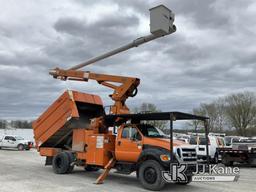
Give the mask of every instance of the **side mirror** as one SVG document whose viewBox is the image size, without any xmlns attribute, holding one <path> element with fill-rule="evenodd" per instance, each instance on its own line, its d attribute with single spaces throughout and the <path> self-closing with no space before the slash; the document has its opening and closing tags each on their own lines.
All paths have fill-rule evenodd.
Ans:
<svg viewBox="0 0 256 192">
<path fill-rule="evenodd" d="M 15 141 L 17 140 L 14 138 L 10 140 Z"/>
</svg>

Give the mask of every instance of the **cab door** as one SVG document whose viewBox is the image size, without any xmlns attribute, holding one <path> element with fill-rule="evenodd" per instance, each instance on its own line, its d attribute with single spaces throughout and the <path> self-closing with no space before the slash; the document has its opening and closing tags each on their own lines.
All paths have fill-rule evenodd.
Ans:
<svg viewBox="0 0 256 192">
<path fill-rule="evenodd" d="M 119 161 L 136 162 L 142 150 L 142 137 L 140 133 L 136 127 L 128 126 L 126 126 L 119 130 L 118 137 L 117 136 L 115 151 L 116 159 Z"/>
</svg>

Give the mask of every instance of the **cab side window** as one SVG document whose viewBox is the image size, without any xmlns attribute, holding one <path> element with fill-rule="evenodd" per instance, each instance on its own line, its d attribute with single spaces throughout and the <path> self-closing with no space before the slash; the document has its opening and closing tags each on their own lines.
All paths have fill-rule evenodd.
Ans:
<svg viewBox="0 0 256 192">
<path fill-rule="evenodd" d="M 139 132 L 136 128 L 130 127 L 125 127 L 122 132 L 122 133 L 121 137 L 124 138 L 132 140 L 141 140 L 141 136 Z"/>
<path fill-rule="evenodd" d="M 13 141 L 17 141 L 16 140 L 15 138 L 10 136 L 9 139 L 9 140 Z"/>
<path fill-rule="evenodd" d="M 139 132 L 136 128 L 131 128 L 131 139 L 140 140 L 141 140 L 141 136 Z"/>
<path fill-rule="evenodd" d="M 127 138 L 128 140 L 129 136 L 129 130 L 130 128 L 129 127 L 125 127 L 122 132 L 121 138 L 122 137 L 123 138 Z"/>
<path fill-rule="evenodd" d="M 13 137 L 11 136 L 7 136 L 4 138 L 4 140 L 15 141 L 17 140 Z"/>
</svg>

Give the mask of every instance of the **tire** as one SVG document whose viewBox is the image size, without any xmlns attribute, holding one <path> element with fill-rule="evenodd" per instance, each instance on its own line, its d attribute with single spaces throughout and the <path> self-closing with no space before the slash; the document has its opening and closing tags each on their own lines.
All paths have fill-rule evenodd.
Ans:
<svg viewBox="0 0 256 192">
<path fill-rule="evenodd" d="M 54 156 L 52 165 L 53 167 L 54 172 L 57 174 L 64 174 L 68 172 L 70 165 L 69 155 L 65 152 L 62 152 L 60 153 L 55 156 Z"/>
<path fill-rule="evenodd" d="M 23 151 L 25 148 L 25 146 L 23 144 L 19 144 L 17 147 L 19 151 Z"/>
<path fill-rule="evenodd" d="M 166 183 L 162 177 L 162 171 L 164 171 L 164 168 L 155 160 L 147 160 L 140 165 L 139 170 L 139 180 L 142 185 L 145 189 L 153 190 L 154 191 L 158 191 L 164 187 L 165 183 Z"/>
<path fill-rule="evenodd" d="M 73 153 L 71 152 L 66 152 L 69 158 L 69 167 L 67 171 L 67 173 L 71 173 L 74 169 L 74 165 L 71 165 L 71 162 L 72 164 L 75 160 L 75 157 Z"/>
<path fill-rule="evenodd" d="M 186 185 L 192 182 L 192 176 L 187 176 L 187 181 L 185 182 L 174 182 L 177 184 L 182 185 Z"/>
<path fill-rule="evenodd" d="M 99 168 L 91 166 L 92 165 L 87 165 L 84 169 L 89 172 L 95 172 L 99 170 Z"/>
<path fill-rule="evenodd" d="M 233 161 L 228 160 L 228 157 L 227 156 L 223 156 L 222 161 L 222 163 L 226 166 L 233 166 Z"/>
<path fill-rule="evenodd" d="M 212 163 L 214 164 L 218 164 L 218 153 L 215 153 L 214 158 L 213 156 Z"/>
</svg>

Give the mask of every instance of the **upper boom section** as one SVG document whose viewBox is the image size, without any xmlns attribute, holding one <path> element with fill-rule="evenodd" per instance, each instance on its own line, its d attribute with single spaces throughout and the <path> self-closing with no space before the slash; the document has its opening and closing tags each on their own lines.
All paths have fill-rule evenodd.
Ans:
<svg viewBox="0 0 256 192">
<path fill-rule="evenodd" d="M 140 45 L 156 39 L 173 33 L 176 31 L 176 27 L 174 24 L 173 25 L 175 16 L 173 12 L 169 9 L 163 5 L 160 5 L 150 9 L 150 30 L 151 34 L 143 37 L 138 38 L 133 41 L 132 42 L 108 52 L 93 58 L 74 66 L 68 69 L 75 70 L 76 70 L 96 62 L 125 51 L 132 48 L 140 46 Z"/>
</svg>

